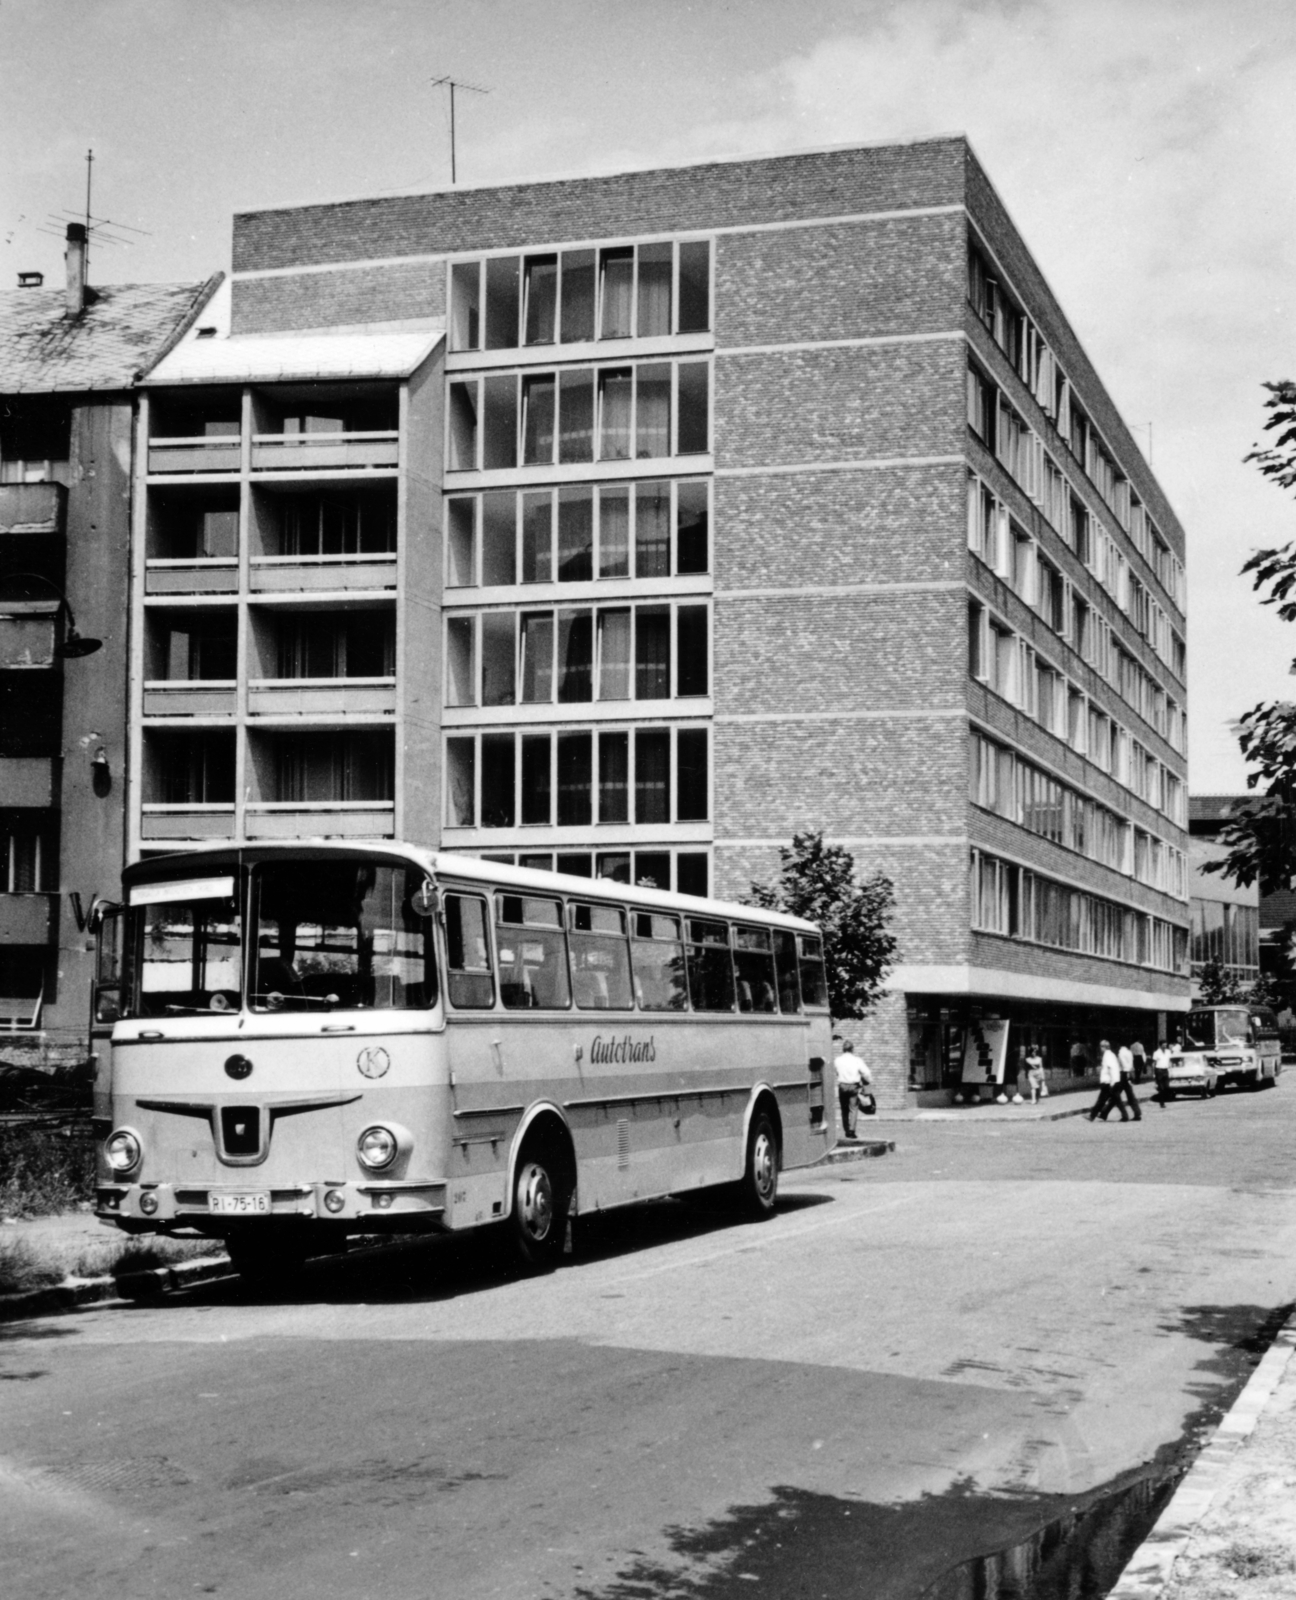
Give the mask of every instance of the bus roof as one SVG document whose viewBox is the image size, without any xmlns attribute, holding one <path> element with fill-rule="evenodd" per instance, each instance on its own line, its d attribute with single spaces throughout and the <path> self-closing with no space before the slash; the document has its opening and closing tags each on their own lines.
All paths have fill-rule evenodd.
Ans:
<svg viewBox="0 0 1296 1600">
<path fill-rule="evenodd" d="M 170 879 L 183 874 L 188 863 L 207 873 L 219 866 L 278 859 L 377 858 L 417 863 L 439 880 L 450 879 L 473 884 L 591 898 L 698 916 L 711 915 L 819 934 L 819 927 L 810 921 L 785 913 L 737 903 L 624 884 L 605 878 L 590 879 L 489 861 L 470 855 L 438 851 L 399 842 L 351 842 L 320 839 L 243 845 L 215 844 L 149 858 L 130 865 L 122 872 L 125 885 Z"/>
</svg>

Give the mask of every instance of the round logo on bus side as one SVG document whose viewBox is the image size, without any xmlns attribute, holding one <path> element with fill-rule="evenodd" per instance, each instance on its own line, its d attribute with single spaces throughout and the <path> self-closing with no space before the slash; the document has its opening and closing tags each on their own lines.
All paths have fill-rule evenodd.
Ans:
<svg viewBox="0 0 1296 1600">
<path fill-rule="evenodd" d="M 240 1080 L 246 1079 L 251 1073 L 253 1069 L 253 1064 L 245 1055 L 235 1054 L 227 1058 L 224 1064 L 224 1069 L 227 1075 L 233 1079 Z"/>
<path fill-rule="evenodd" d="M 382 1078 L 390 1068 L 390 1058 L 386 1049 L 380 1046 L 372 1046 L 361 1050 L 357 1058 L 357 1067 L 362 1075 L 370 1079 Z"/>
</svg>

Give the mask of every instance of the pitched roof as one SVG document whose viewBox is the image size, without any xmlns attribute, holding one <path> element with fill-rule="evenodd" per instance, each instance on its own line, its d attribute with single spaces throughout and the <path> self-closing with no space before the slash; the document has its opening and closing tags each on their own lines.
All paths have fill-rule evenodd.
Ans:
<svg viewBox="0 0 1296 1600">
<path fill-rule="evenodd" d="M 222 280 L 220 274 L 202 283 L 101 285 L 88 290 L 86 309 L 78 316 L 68 316 L 63 289 L 24 289 L 0 292 L 0 392 L 15 394 L 122 390 L 131 386 L 139 374 L 158 360 L 185 331 Z"/>
</svg>

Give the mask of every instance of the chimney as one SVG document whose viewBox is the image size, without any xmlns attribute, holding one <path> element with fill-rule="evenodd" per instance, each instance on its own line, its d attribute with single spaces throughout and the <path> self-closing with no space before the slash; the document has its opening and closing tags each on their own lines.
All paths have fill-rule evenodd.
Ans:
<svg viewBox="0 0 1296 1600">
<path fill-rule="evenodd" d="M 84 309 L 86 294 L 86 267 L 87 245 L 85 224 L 68 223 L 66 234 L 66 310 L 69 315 L 79 315 Z"/>
</svg>

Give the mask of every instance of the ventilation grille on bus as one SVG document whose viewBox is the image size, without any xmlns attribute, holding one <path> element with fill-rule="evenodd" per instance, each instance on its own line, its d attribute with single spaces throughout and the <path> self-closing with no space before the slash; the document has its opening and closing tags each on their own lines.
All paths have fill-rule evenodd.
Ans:
<svg viewBox="0 0 1296 1600">
<path fill-rule="evenodd" d="M 618 1140 L 618 1168 L 625 1168 L 629 1167 L 630 1147 L 630 1128 L 629 1121 L 625 1119 L 620 1119 L 617 1124 Z"/>
</svg>

